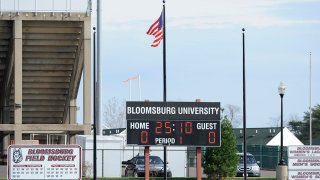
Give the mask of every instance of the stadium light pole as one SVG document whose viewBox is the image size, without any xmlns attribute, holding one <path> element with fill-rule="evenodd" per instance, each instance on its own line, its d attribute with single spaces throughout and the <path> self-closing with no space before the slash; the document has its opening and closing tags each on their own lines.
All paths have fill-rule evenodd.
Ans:
<svg viewBox="0 0 320 180">
<path fill-rule="evenodd" d="M 285 93 L 286 87 L 283 82 L 280 82 L 280 85 L 278 86 L 278 90 L 281 100 L 281 144 L 280 155 L 280 159 L 277 168 L 276 175 L 276 179 L 279 180 L 287 180 L 288 178 L 288 168 L 283 158 L 283 97 Z"/>
<path fill-rule="evenodd" d="M 280 82 L 280 84 L 278 88 L 278 90 L 281 100 L 281 145 L 280 160 L 278 165 L 285 165 L 285 163 L 283 157 L 283 98 L 285 91 L 286 87 L 283 82 Z"/>
</svg>

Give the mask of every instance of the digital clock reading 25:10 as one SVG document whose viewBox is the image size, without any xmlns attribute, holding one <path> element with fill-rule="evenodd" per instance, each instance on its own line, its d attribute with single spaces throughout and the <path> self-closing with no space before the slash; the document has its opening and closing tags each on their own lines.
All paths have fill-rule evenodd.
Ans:
<svg viewBox="0 0 320 180">
<path fill-rule="evenodd" d="M 142 145 L 146 146 L 151 145 L 171 145 L 196 146 L 221 146 L 220 127 L 220 121 L 216 120 L 178 120 L 168 121 L 160 120 L 162 121 L 146 120 L 127 120 L 127 144 L 136 145 Z"/>
</svg>

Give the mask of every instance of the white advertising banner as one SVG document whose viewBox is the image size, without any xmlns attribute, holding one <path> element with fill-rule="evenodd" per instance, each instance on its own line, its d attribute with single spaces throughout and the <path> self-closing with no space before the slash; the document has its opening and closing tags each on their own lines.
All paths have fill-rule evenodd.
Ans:
<svg viewBox="0 0 320 180">
<path fill-rule="evenodd" d="M 313 157 L 320 158 L 320 146 L 289 146 L 288 149 L 288 157 L 293 157 L 291 158 L 297 157 L 295 158 L 306 157 Z"/>
<path fill-rule="evenodd" d="M 12 145 L 8 147 L 8 180 L 35 179 L 52 179 L 77 180 L 81 179 L 82 173 L 82 148 L 78 145 Z"/>
<path fill-rule="evenodd" d="M 288 177 L 289 180 L 319 180 L 320 178 L 320 146 L 313 146 L 309 145 L 311 146 L 289 146 L 288 149 L 288 168 L 289 172 Z"/>
<path fill-rule="evenodd" d="M 307 171 L 303 170 L 299 170 L 297 171 L 289 171 L 289 172 L 288 176 L 290 180 L 319 180 L 320 178 L 320 171 L 318 170 L 311 171 L 309 170 Z"/>
<path fill-rule="evenodd" d="M 288 161 L 288 165 L 292 170 L 295 169 L 303 170 L 318 169 L 320 170 L 320 158 L 316 159 L 312 158 L 303 158 L 295 159 L 289 158 Z"/>
</svg>

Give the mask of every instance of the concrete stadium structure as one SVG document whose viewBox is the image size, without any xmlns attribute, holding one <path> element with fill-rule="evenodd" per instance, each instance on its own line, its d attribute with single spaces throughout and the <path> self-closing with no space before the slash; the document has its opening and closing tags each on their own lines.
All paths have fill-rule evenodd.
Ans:
<svg viewBox="0 0 320 180">
<path fill-rule="evenodd" d="M 41 143 L 52 143 L 56 144 L 67 143 L 75 143 L 75 134 L 82 134 L 87 135 L 91 134 L 91 122 L 92 118 L 91 101 L 92 92 L 91 87 L 92 82 L 91 51 L 91 18 L 89 13 L 51 12 L 1 12 L 0 17 L 0 112 L 0 136 L 2 143 L 1 150 L 5 151 L 10 143 L 21 144 L 26 140 L 36 139 Z M 77 103 L 77 97 L 81 76 L 83 76 L 83 124 L 78 124 L 76 119 Z"/>
</svg>

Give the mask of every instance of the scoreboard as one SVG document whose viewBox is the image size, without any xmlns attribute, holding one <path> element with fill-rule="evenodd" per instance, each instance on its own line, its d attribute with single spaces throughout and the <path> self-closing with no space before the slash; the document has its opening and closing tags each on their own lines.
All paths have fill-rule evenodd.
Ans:
<svg viewBox="0 0 320 180">
<path fill-rule="evenodd" d="M 127 145 L 140 145 L 144 146 L 157 145 L 192 146 L 221 146 L 221 135 L 220 128 L 221 130 L 220 117 L 220 103 L 204 102 L 127 102 L 126 112 L 127 122 Z"/>
</svg>

